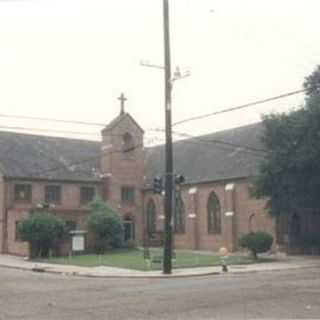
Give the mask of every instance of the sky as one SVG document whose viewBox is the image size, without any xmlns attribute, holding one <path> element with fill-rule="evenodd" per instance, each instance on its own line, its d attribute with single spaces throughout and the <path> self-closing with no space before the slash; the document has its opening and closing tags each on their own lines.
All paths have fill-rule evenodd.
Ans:
<svg viewBox="0 0 320 320">
<path fill-rule="evenodd" d="M 117 98 L 123 91 L 128 98 L 126 109 L 146 131 L 146 144 L 163 142 L 164 134 L 148 131 L 155 128 L 164 128 L 164 79 L 163 70 L 140 66 L 141 61 L 163 66 L 163 37 L 162 0 L 0 0 L 0 114 L 7 114 L 107 123 L 117 116 L 120 108 Z M 181 73 L 190 72 L 190 77 L 174 82 L 173 95 L 173 122 L 187 118 L 300 89 L 306 76 L 312 72 L 320 60 L 320 21 L 318 17 L 320 10 L 320 0 L 270 0 L 266 1 L 246 0 L 170 0 L 172 65 L 180 67 Z M 188 123 L 175 127 L 176 131 L 195 135 L 199 135 L 257 122 L 263 114 L 288 111 L 303 104 L 303 94 L 293 97 L 243 110 Z M 68 135 L 59 133 L 54 135 L 100 140 L 100 127 L 92 126 L 65 125 L 49 122 L 0 118 L 0 126 L 10 126 L 86 132 L 91 134 Z"/>
</svg>

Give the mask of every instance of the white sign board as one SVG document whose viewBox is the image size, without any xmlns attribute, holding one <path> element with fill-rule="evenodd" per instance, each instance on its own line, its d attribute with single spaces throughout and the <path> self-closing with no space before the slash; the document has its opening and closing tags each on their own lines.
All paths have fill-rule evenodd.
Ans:
<svg viewBox="0 0 320 320">
<path fill-rule="evenodd" d="M 84 251 L 85 249 L 85 239 L 84 235 L 74 235 L 72 238 L 72 251 Z"/>
<path fill-rule="evenodd" d="M 70 233 L 72 237 L 72 251 L 84 251 L 85 249 L 85 237 L 87 233 L 86 231 L 71 231 Z"/>
</svg>

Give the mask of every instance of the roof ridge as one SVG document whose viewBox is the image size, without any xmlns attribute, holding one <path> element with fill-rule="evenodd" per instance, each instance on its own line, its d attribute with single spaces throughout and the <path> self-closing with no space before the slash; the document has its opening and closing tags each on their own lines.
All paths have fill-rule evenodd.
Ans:
<svg viewBox="0 0 320 320">
<path fill-rule="evenodd" d="M 102 130 L 102 132 L 106 131 L 111 130 L 120 122 L 124 119 L 124 118 L 129 117 L 134 124 L 143 132 L 145 131 L 142 128 L 135 119 L 129 112 L 124 112 L 126 113 L 120 114 L 108 123 Z"/>
</svg>

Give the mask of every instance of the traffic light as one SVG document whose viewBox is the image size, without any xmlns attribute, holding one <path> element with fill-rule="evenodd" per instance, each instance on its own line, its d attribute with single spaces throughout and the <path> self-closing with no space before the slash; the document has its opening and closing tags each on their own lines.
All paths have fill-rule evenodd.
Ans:
<svg viewBox="0 0 320 320">
<path fill-rule="evenodd" d="M 161 177 L 158 176 L 154 178 L 153 183 L 153 192 L 156 194 L 161 194 L 163 190 L 163 186 L 162 177 Z"/>
<path fill-rule="evenodd" d="M 180 185 L 184 183 L 185 181 L 185 177 L 182 175 L 176 175 L 175 177 L 175 181 L 176 185 Z"/>
</svg>

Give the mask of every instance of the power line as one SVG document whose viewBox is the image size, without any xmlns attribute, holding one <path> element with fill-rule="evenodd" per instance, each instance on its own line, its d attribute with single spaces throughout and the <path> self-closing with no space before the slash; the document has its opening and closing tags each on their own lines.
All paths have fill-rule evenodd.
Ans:
<svg viewBox="0 0 320 320">
<path fill-rule="evenodd" d="M 241 152 L 247 152 L 257 156 L 263 157 L 262 153 L 265 154 L 268 152 L 265 150 L 254 148 L 247 146 L 231 143 L 214 139 L 206 140 L 208 139 L 203 139 L 184 133 L 174 131 L 173 134 L 191 138 L 188 140 L 183 140 L 183 142 L 196 144 L 201 145 L 215 144 L 218 148 L 222 148 L 221 147 L 226 150 L 227 149 L 222 146 L 224 146 L 230 149 L 231 148 L 236 151 Z M 29 172 L 29 177 L 34 177 L 34 175 L 41 177 L 43 174 L 52 172 L 57 171 L 60 169 L 68 169 L 68 167 L 76 166 L 81 164 L 100 159 L 103 156 L 112 155 L 110 154 L 119 153 L 130 152 L 140 147 L 143 147 L 143 144 L 138 144 L 129 149 L 125 150 L 116 150 L 104 152 L 98 155 L 86 158 L 73 162 L 63 164 L 53 167 L 39 171 Z M 161 129 L 155 129 L 149 131 L 164 131 Z M 214 151 L 210 149 L 206 149 L 206 151 Z M 196 139 L 198 141 L 192 141 Z M 260 153 L 260 155 L 257 154 Z"/>
<path fill-rule="evenodd" d="M 16 115 L 4 114 L 0 114 L 0 118 L 10 118 L 19 119 L 30 120 L 41 121 L 52 122 L 70 124 L 83 125 L 96 126 L 100 126 L 98 127 L 105 126 L 105 124 L 99 123 L 90 122 L 71 120 L 67 120 L 51 118 L 39 117 L 26 116 Z"/>
<path fill-rule="evenodd" d="M 261 153 L 266 153 L 266 151 L 262 149 L 259 149 L 248 146 L 236 144 L 228 142 L 215 139 L 210 139 L 210 140 L 188 134 L 183 132 L 173 131 L 173 134 L 179 136 L 188 138 L 199 141 L 203 143 L 212 143 L 226 145 L 235 148 L 242 148 L 251 151 Z M 0 126 L 0 128 L 9 129 L 23 130 L 45 132 L 72 134 L 87 135 L 93 135 L 97 136 L 97 134 L 92 132 L 69 131 L 60 130 L 56 130 L 36 128 L 18 127 L 4 126 Z M 149 140 L 151 142 L 159 142 L 161 141 L 160 137 L 150 137 Z M 146 131 L 155 132 L 164 132 L 164 129 L 150 129 Z M 120 136 L 124 136 L 121 134 L 113 134 L 110 136 Z M 187 143 L 189 141 L 183 140 Z"/>
<path fill-rule="evenodd" d="M 103 156 L 110 155 L 116 153 L 125 153 L 133 151 L 138 148 L 143 146 L 143 144 L 139 144 L 125 150 L 113 150 L 106 152 L 102 152 L 101 154 L 83 159 L 81 160 L 65 164 L 50 168 L 40 171 L 36 171 L 32 173 L 29 173 L 30 177 L 34 177 L 32 176 L 35 175 L 39 176 L 39 177 L 45 173 L 53 172 L 58 170 L 61 169 L 79 165 L 81 164 L 100 159 Z"/>
<path fill-rule="evenodd" d="M 183 140 L 181 141 L 188 143 L 197 143 L 199 142 L 195 142 L 198 141 L 202 144 L 207 144 L 222 145 L 233 149 L 234 150 L 238 150 L 238 151 L 251 153 L 258 154 L 261 156 L 266 154 L 267 152 L 266 150 L 252 147 L 244 145 L 228 142 L 222 140 L 214 139 L 204 139 L 203 137 L 199 137 L 191 135 L 190 134 L 181 132 L 173 131 L 172 133 L 177 136 L 189 138 L 190 139 Z M 155 129 L 151 131 L 162 132 L 165 130 L 161 129 Z M 196 140 L 196 141 L 192 141 L 192 140 Z"/>
<path fill-rule="evenodd" d="M 5 126 L 1 125 L 0 128 L 0 129 L 17 130 L 32 131 L 48 133 L 60 133 L 67 134 L 86 135 L 93 135 L 97 136 L 97 133 L 91 132 L 82 132 L 78 131 L 60 130 L 48 129 L 36 128 L 32 128 L 17 126 Z"/>
<path fill-rule="evenodd" d="M 249 146 L 241 145 L 228 142 L 215 139 L 210 139 L 210 140 L 199 137 L 194 136 L 187 133 L 174 131 L 173 132 L 175 135 L 192 139 L 198 141 L 202 143 L 210 143 L 226 145 L 235 148 L 241 148 L 245 151 L 251 151 L 261 153 L 266 153 L 266 151 L 261 149 L 254 148 Z M 92 135 L 97 136 L 97 133 L 89 132 L 71 131 L 47 129 L 35 128 L 20 127 L 8 126 L 0 126 L 0 129 L 21 130 L 41 132 L 50 133 L 62 133 L 66 134 L 87 135 Z M 160 137 L 150 137 L 147 143 L 160 142 Z M 155 132 L 164 132 L 164 129 L 149 129 L 146 131 Z M 110 136 L 122 136 L 124 135 L 118 134 L 114 134 Z M 183 140 L 187 143 L 189 141 Z"/>
<path fill-rule="evenodd" d="M 59 133 L 63 134 L 80 135 L 85 135 L 98 136 L 98 133 L 90 132 L 75 131 L 63 130 L 48 129 L 36 128 L 32 128 L 17 126 L 0 126 L 0 129 L 10 130 L 14 130 L 31 131 L 47 133 Z M 114 137 L 123 137 L 123 134 L 109 134 L 109 136 Z M 159 139 L 159 137 L 150 137 L 149 140 L 154 140 Z M 138 137 L 138 135 L 133 135 L 134 137 Z"/>
<path fill-rule="evenodd" d="M 193 144 L 199 146 L 204 147 L 205 153 L 211 153 L 214 157 L 216 154 L 216 149 L 220 149 L 225 151 L 229 153 L 226 157 L 230 156 L 231 152 L 235 154 L 241 153 L 242 154 L 248 154 L 254 157 L 258 160 L 265 160 L 266 156 L 247 150 L 241 147 L 235 148 L 227 145 L 221 144 L 211 143 L 209 142 L 197 141 L 189 139 L 190 140 L 183 140 L 184 143 Z M 215 148 L 209 148 L 212 147 L 213 144 L 215 144 Z"/>
<path fill-rule="evenodd" d="M 229 108 L 209 113 L 198 116 L 196 116 L 188 118 L 175 122 L 172 126 L 174 126 L 193 121 L 202 119 L 207 118 L 211 116 L 217 115 L 238 110 L 248 108 L 253 106 L 262 104 L 273 101 L 289 97 L 295 95 L 300 94 L 306 91 L 306 89 L 301 89 L 299 90 L 293 91 L 276 96 L 244 104 Z"/>
<path fill-rule="evenodd" d="M 115 150 L 111 151 L 103 152 L 98 155 L 86 158 L 76 161 L 68 163 L 63 164 L 53 167 L 39 171 L 29 172 L 29 177 L 34 177 L 34 175 L 41 177 L 43 174 L 57 171 L 61 169 L 66 169 L 69 167 L 75 166 L 95 160 L 99 159 L 103 156 L 110 155 L 116 153 L 130 152 L 140 147 L 143 147 L 143 144 L 138 144 L 129 149 L 125 150 Z M 219 144 L 240 152 L 244 152 L 255 153 L 255 157 L 259 155 L 256 153 L 266 153 L 266 151 L 264 150 L 248 147 L 250 146 L 245 146 L 213 139 L 210 140 L 198 138 L 200 137 L 195 137 L 186 133 L 176 132 L 172 132 L 176 135 L 192 138 L 189 140 L 184 140 L 184 142 L 204 145 L 205 144 Z M 161 129 L 155 129 L 149 131 L 164 131 Z M 239 150 L 240 147 L 243 150 Z M 207 151 L 211 151 L 209 148 Z M 196 140 L 198 141 L 191 141 Z M 221 147 L 222 146 L 216 146 Z"/>
<path fill-rule="evenodd" d="M 280 99 L 284 98 L 305 92 L 307 89 L 301 89 L 276 96 L 264 99 L 218 111 L 182 120 L 174 123 L 173 126 L 184 123 L 209 117 L 211 116 L 225 113 L 235 111 L 257 105 Z M 205 143 L 210 143 L 219 144 L 235 148 L 242 148 L 242 151 L 248 152 L 249 151 L 257 153 L 266 153 L 265 150 L 253 148 L 248 146 L 240 145 L 214 139 L 207 140 L 200 137 L 196 137 L 189 134 L 175 131 L 174 134 L 177 135 L 182 136 Z M 35 117 L 12 115 L 4 114 L 0 114 L 0 117 L 22 119 L 53 122 L 74 124 L 81 125 L 100 126 L 104 126 L 106 124 L 89 122 L 68 120 L 59 119 L 51 118 Z M 96 133 L 90 132 L 71 131 L 59 130 L 48 129 L 32 128 L 12 126 L 0 126 L 0 128 L 6 129 L 34 131 L 45 132 L 70 134 L 85 135 L 97 135 Z M 151 129 L 147 131 L 152 131 L 163 132 L 163 129 Z"/>
<path fill-rule="evenodd" d="M 255 153 L 255 157 L 259 155 L 256 153 L 266 153 L 266 150 L 258 149 L 247 146 L 226 142 L 214 139 L 207 140 L 184 133 L 174 131 L 173 134 L 181 136 L 188 137 L 199 142 L 188 140 L 183 140 L 188 143 L 205 144 L 218 144 L 226 146 L 240 152 L 244 152 Z M 143 147 L 143 144 L 138 144 L 129 149 L 124 151 L 122 150 L 116 150 L 112 151 L 104 152 L 96 156 L 94 156 L 77 161 L 66 164 L 61 165 L 40 171 L 34 172 L 35 173 L 30 173 L 31 175 L 35 174 L 39 176 L 45 173 L 53 172 L 61 169 L 77 165 L 99 159 L 103 156 L 112 154 L 117 153 L 129 152 L 134 150 L 140 147 Z M 155 129 L 151 131 L 164 131 L 161 129 Z M 241 148 L 241 150 L 238 149 Z"/>
<path fill-rule="evenodd" d="M 199 137 L 193 136 L 187 133 L 173 131 L 172 133 L 179 136 L 184 137 L 188 137 L 188 140 L 182 140 L 182 142 L 195 144 L 199 145 L 203 145 L 213 144 L 217 147 L 226 150 L 230 150 L 230 148 L 235 151 L 240 152 L 244 152 L 249 153 L 257 157 L 261 157 L 261 159 L 265 159 L 265 158 L 269 152 L 267 150 L 261 149 L 239 144 L 232 143 L 220 140 L 214 139 L 206 139 Z M 114 153 L 119 153 L 130 152 L 140 147 L 143 147 L 143 144 L 138 144 L 129 149 L 125 150 L 117 150 L 104 152 L 98 155 L 82 159 L 78 161 L 62 164 L 54 167 L 39 171 L 29 173 L 30 176 L 37 175 L 40 179 L 43 174 L 56 171 L 60 169 L 65 169 L 69 167 L 75 166 L 95 160 L 99 159 L 102 157 L 110 155 Z M 163 129 L 150 129 L 147 131 L 163 132 Z M 215 150 L 206 147 L 206 152 L 210 152 Z M 13 158 L 12 161 L 16 161 Z"/>
<path fill-rule="evenodd" d="M 238 110 L 261 104 L 291 96 L 302 93 L 306 91 L 306 89 L 301 89 L 276 96 L 256 101 L 237 106 L 206 114 L 185 119 L 173 123 L 173 126 L 187 122 L 197 120 L 224 113 Z M 20 119 L 29 120 L 42 121 L 69 124 L 92 126 L 104 127 L 105 125 L 104 123 L 90 122 L 74 120 L 68 120 L 52 118 L 38 117 L 18 115 L 4 114 L 0 114 L 0 118 L 7 118 Z"/>
<path fill-rule="evenodd" d="M 204 139 L 200 137 L 193 136 L 189 134 L 173 131 L 173 134 L 178 135 L 182 137 L 186 137 L 190 139 L 198 141 L 202 143 L 213 144 L 220 144 L 226 146 L 232 147 L 232 148 L 237 150 L 242 149 L 244 151 L 252 153 L 265 154 L 268 152 L 264 149 L 260 149 L 244 145 L 238 144 L 233 143 L 215 139 Z"/>
<path fill-rule="evenodd" d="M 214 139 L 205 139 L 202 137 L 197 137 L 186 133 L 174 131 L 172 133 L 181 137 L 185 137 L 190 138 L 186 140 L 182 140 L 182 142 L 195 144 L 200 145 L 204 145 L 213 144 L 217 147 L 229 151 L 231 147 L 231 149 L 238 152 L 244 152 L 249 153 L 257 157 L 265 158 L 269 152 L 266 150 L 252 147 L 245 145 L 237 144 L 220 140 Z M 32 173 L 28 173 L 32 178 L 33 174 L 38 176 L 47 173 L 56 171 L 60 169 L 64 169 L 84 163 L 99 159 L 103 156 L 108 155 L 115 153 L 119 153 L 128 152 L 132 151 L 140 147 L 143 147 L 143 144 L 138 144 L 129 149 L 125 150 L 117 150 L 105 152 L 101 153 L 101 154 L 70 163 L 60 165 L 40 171 L 36 171 Z M 148 131 L 160 132 L 164 132 L 164 129 L 149 129 Z M 213 149 L 207 148 L 206 151 L 214 151 Z M 13 162 L 17 160 L 12 159 Z"/>
</svg>

